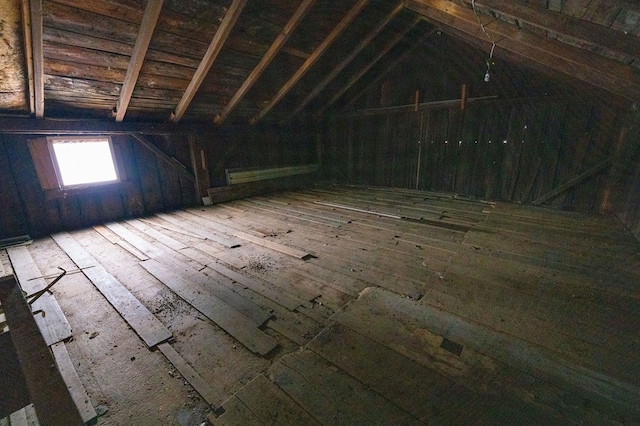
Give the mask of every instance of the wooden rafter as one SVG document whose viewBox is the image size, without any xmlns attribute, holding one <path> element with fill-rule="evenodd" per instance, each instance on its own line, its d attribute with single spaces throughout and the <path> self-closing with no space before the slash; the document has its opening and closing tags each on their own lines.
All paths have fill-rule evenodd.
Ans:
<svg viewBox="0 0 640 426">
<path fill-rule="evenodd" d="M 342 110 L 346 110 L 350 106 L 373 87 L 380 83 L 382 79 L 397 66 L 408 58 L 416 48 L 422 45 L 434 32 L 434 30 L 429 30 L 411 47 L 393 60 L 390 64 L 376 76 L 376 78 L 369 83 L 346 103 Z"/>
<path fill-rule="evenodd" d="M 640 72 L 632 67 L 613 60 L 602 57 L 593 53 L 526 30 L 489 16 L 480 14 L 484 27 L 496 42 L 497 49 L 503 49 L 513 53 L 526 60 L 539 63 L 564 74 L 581 80 L 630 100 L 640 99 Z M 477 39 L 488 40 L 486 36 L 478 24 L 478 20 L 471 9 L 444 0 L 406 0 L 405 3 L 408 8 L 423 15 L 427 20 L 441 27 L 455 30 Z"/>
<path fill-rule="evenodd" d="M 296 108 L 290 115 L 290 117 L 294 117 L 330 83 L 361 51 L 369 45 L 372 41 L 389 23 L 398 13 L 404 9 L 404 3 L 400 2 L 385 18 L 381 23 L 370 32 L 367 35 L 334 69 L 319 83 L 315 87 Z"/>
<path fill-rule="evenodd" d="M 44 67 L 43 44 L 43 17 L 42 0 L 30 0 L 31 35 L 32 41 L 33 77 L 34 110 L 36 118 L 44 118 Z"/>
<path fill-rule="evenodd" d="M 234 0 L 224 17 L 209 46 L 194 75 L 177 106 L 171 118 L 172 122 L 179 122 L 185 112 L 221 50 L 248 0 Z"/>
<path fill-rule="evenodd" d="M 123 120 L 125 115 L 142 66 L 156 25 L 163 5 L 163 0 L 148 0 L 146 6 L 129 64 L 121 89 L 118 101 L 116 107 L 116 115 L 115 119 L 119 122 Z"/>
<path fill-rule="evenodd" d="M 297 9 L 260 61 L 219 115 L 215 117 L 215 122 L 220 125 L 228 116 L 259 78 L 281 49 L 302 20 L 306 15 L 310 8 L 314 5 L 316 0 L 304 0 Z"/>
<path fill-rule="evenodd" d="M 340 98 L 356 83 L 383 57 L 413 28 L 421 21 L 421 17 L 417 17 L 412 24 L 408 26 L 394 37 L 357 73 L 336 93 L 332 97 L 314 116 L 317 118 L 321 116 L 326 110 L 329 107 Z"/>
<path fill-rule="evenodd" d="M 24 42 L 25 52 L 25 59 L 27 71 L 29 103 L 30 114 L 35 114 L 34 82 L 33 59 L 31 25 L 31 20 L 29 0 L 22 0 L 21 4 L 23 25 Z"/>
<path fill-rule="evenodd" d="M 539 29 L 574 39 L 589 45 L 632 56 L 640 59 L 640 38 L 636 36 L 608 28 L 602 25 L 550 10 L 529 5 L 522 1 L 506 0 L 475 0 L 475 6 L 490 10 L 496 14 L 508 17 L 530 25 Z M 471 0 L 462 0 L 471 6 Z"/>
<path fill-rule="evenodd" d="M 251 124 L 254 124 L 266 115 L 293 87 L 325 52 L 340 35 L 358 15 L 362 9 L 366 6 L 369 0 L 359 0 L 350 10 L 311 55 L 268 103 L 251 121 Z"/>
</svg>

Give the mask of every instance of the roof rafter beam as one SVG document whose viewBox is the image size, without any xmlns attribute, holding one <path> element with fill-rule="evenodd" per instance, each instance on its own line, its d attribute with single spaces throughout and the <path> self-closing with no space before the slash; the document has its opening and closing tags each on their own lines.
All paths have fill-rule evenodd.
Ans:
<svg viewBox="0 0 640 426">
<path fill-rule="evenodd" d="M 259 78 L 281 49 L 314 4 L 316 0 L 304 0 L 297 9 L 271 45 L 261 60 L 246 79 L 220 114 L 215 117 L 214 122 L 221 125 L 254 84 Z"/>
<path fill-rule="evenodd" d="M 21 6 L 25 53 L 25 60 L 27 69 L 29 104 L 30 114 L 34 115 L 35 113 L 34 75 L 33 64 L 33 51 L 31 21 L 30 7 L 29 0 L 21 0 Z"/>
<path fill-rule="evenodd" d="M 476 7 L 483 7 L 495 13 L 509 17 L 528 24 L 537 28 L 575 39 L 591 45 L 635 57 L 640 59 L 640 38 L 636 36 L 608 28 L 602 25 L 550 10 L 528 5 L 521 0 L 475 0 Z M 471 6 L 472 0 L 462 0 Z"/>
<path fill-rule="evenodd" d="M 547 66 L 564 74 L 581 80 L 633 101 L 640 99 L 640 72 L 632 67 L 544 36 L 521 29 L 516 26 L 485 15 L 480 15 L 485 21 L 484 28 L 489 32 L 499 48 L 509 51 L 519 56 Z M 405 5 L 410 9 L 423 15 L 428 21 L 437 25 L 454 29 L 472 37 L 486 40 L 486 36 L 478 24 L 477 18 L 471 9 L 443 0 L 406 0 Z"/>
<path fill-rule="evenodd" d="M 327 75 L 314 89 L 296 108 L 291 114 L 290 118 L 295 116 L 312 100 L 321 92 L 325 89 L 330 82 L 365 48 L 369 45 L 372 41 L 389 23 L 398 13 L 404 9 L 404 3 L 400 2 L 383 20 L 378 26 L 368 33 L 366 37 L 352 50 L 350 54 Z"/>
<path fill-rule="evenodd" d="M 267 114 L 295 85 L 324 53 L 358 15 L 364 7 L 368 4 L 369 0 L 359 0 L 349 11 L 330 33 L 303 64 L 259 113 L 255 117 L 250 120 L 251 124 L 255 124 Z"/>
<path fill-rule="evenodd" d="M 42 0 L 30 0 L 30 12 L 31 28 L 33 71 L 33 87 L 35 118 L 44 118 L 44 67 L 43 44 L 43 15 Z"/>
<path fill-rule="evenodd" d="M 118 123 L 123 120 L 129 105 L 141 69 L 154 31 L 163 5 L 163 0 L 147 0 L 145 11 L 141 22 L 136 40 L 121 89 L 115 111 L 116 111 L 115 119 Z"/>
<path fill-rule="evenodd" d="M 314 116 L 317 120 L 326 110 L 328 108 L 339 99 L 355 84 L 382 58 L 403 39 L 405 35 L 419 23 L 423 19 L 420 17 L 416 17 L 412 24 L 407 27 L 393 38 L 379 51 L 377 55 L 373 58 L 357 73 L 336 93 L 332 97 Z M 431 30 L 430 33 L 436 32 L 435 30 Z"/>
<path fill-rule="evenodd" d="M 363 95 L 385 78 L 385 76 L 397 66 L 408 58 L 416 48 L 422 45 L 434 32 L 434 30 L 429 30 L 422 37 L 406 51 L 393 60 L 384 70 L 377 75 L 375 79 L 365 86 L 365 87 L 349 100 L 342 110 L 343 111 L 345 110 L 359 99 Z"/>
<path fill-rule="evenodd" d="M 242 11 L 248 0 L 234 0 L 230 6 L 212 40 L 192 79 L 171 116 L 171 121 L 175 122 L 179 122 L 199 88 L 225 43 Z"/>
</svg>

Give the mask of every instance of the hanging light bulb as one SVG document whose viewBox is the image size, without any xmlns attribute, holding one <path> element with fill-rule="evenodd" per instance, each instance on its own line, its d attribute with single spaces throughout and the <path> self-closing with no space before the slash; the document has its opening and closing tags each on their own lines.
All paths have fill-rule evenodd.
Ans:
<svg viewBox="0 0 640 426">
<path fill-rule="evenodd" d="M 485 74 L 484 79 L 485 82 L 489 82 L 490 80 L 490 74 L 488 69 Z"/>
</svg>

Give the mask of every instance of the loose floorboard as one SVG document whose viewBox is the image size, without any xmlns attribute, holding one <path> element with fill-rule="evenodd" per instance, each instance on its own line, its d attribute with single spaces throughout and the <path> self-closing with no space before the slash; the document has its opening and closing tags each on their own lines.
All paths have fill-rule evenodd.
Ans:
<svg viewBox="0 0 640 426">
<path fill-rule="evenodd" d="M 73 238 L 84 253 L 75 263 L 48 237 L 20 249 L 37 267 L 29 277 L 54 275 L 58 267 L 96 266 L 81 273 L 69 275 L 52 289 L 75 334 L 64 346 L 93 407 L 107 408 L 98 424 L 201 424 L 204 420 L 216 425 L 301 424 L 640 424 L 640 339 L 640 244 L 612 218 L 522 205 L 487 202 L 425 191 L 352 186 L 329 186 L 264 195 L 205 208 L 181 210 L 73 232 Z M 107 303 L 88 278 L 97 272 L 120 283 L 172 338 L 154 351 L 146 347 L 113 305 Z"/>
</svg>

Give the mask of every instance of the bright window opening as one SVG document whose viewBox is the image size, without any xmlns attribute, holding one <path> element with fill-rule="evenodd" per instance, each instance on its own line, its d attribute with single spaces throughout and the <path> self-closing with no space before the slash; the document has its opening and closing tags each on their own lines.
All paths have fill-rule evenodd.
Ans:
<svg viewBox="0 0 640 426">
<path fill-rule="evenodd" d="M 114 159 L 112 143 L 109 137 L 101 137 L 97 138 L 49 138 L 50 149 L 60 184 L 63 187 L 90 185 L 117 182 L 118 178 L 117 168 Z"/>
</svg>

